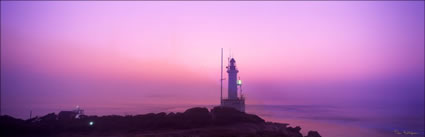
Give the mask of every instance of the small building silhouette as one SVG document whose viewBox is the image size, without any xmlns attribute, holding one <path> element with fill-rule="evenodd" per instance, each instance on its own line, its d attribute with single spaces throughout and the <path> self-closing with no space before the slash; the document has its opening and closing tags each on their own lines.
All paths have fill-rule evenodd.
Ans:
<svg viewBox="0 0 425 137">
<path fill-rule="evenodd" d="M 80 108 L 78 105 L 75 110 L 71 111 L 60 111 L 58 115 L 58 119 L 61 120 L 67 120 L 78 119 L 82 116 L 84 115 L 84 110 L 80 109 Z"/>
</svg>

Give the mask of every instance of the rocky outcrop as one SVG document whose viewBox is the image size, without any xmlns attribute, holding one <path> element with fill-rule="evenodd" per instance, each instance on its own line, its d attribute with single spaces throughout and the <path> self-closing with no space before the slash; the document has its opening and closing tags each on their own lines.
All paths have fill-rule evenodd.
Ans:
<svg viewBox="0 0 425 137">
<path fill-rule="evenodd" d="M 25 120 L 16 119 L 8 116 L 0 116 L 0 136 L 4 137 L 9 136 L 58 136 L 58 135 L 66 137 L 71 136 L 93 137 L 100 136 L 133 136 L 142 137 L 146 136 L 153 137 L 160 137 L 164 136 L 171 137 L 185 137 L 189 136 L 208 137 L 224 136 L 243 137 L 247 136 L 258 137 L 302 137 L 301 131 L 301 127 L 289 127 L 285 124 L 267 122 L 256 115 L 244 113 L 232 108 L 222 107 L 215 107 L 210 111 L 206 108 L 200 108 L 199 107 L 189 109 L 182 113 L 151 113 L 142 115 L 128 116 L 119 116 L 115 115 L 107 116 L 85 116 L 78 119 L 60 119 L 56 114 L 52 113 L 42 117 Z M 317 131 L 310 131 L 306 137 L 320 137 Z"/>
<path fill-rule="evenodd" d="M 227 125 L 237 123 L 264 123 L 265 121 L 261 118 L 255 115 L 249 114 L 242 112 L 239 111 L 233 108 L 227 107 L 216 107 L 211 110 L 211 114 L 213 115 L 215 125 Z"/>
</svg>

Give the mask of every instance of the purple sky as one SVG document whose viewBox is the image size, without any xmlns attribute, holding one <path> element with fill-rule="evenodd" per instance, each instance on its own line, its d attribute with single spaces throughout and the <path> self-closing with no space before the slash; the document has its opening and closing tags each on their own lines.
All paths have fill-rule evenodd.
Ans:
<svg viewBox="0 0 425 137">
<path fill-rule="evenodd" d="M 124 2 L 102 1 L 47 1 L 31 2 L 1 1 L 1 103 L 4 114 L 17 115 L 22 112 L 44 108 L 68 109 L 78 105 L 85 107 L 110 106 L 121 106 L 131 104 L 219 104 L 219 96 L 220 48 L 224 48 L 226 57 L 230 50 L 235 58 L 240 71 L 239 75 L 243 81 L 243 91 L 247 99 L 247 104 L 323 104 L 356 105 L 374 104 L 383 105 L 423 105 L 424 97 L 424 1 L 387 1 L 383 2 L 369 1 L 356 2 L 352 1 L 313 1 L 223 2 L 198 2 L 192 1 L 168 2 L 128 1 Z"/>
</svg>

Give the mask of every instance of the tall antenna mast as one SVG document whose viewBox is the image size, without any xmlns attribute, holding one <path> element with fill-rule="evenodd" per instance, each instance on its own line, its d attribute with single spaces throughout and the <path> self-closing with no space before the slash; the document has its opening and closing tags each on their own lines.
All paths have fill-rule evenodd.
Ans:
<svg viewBox="0 0 425 137">
<path fill-rule="evenodd" d="M 229 64 L 231 56 L 231 49 L 229 47 L 229 54 L 227 64 Z M 228 67 L 227 65 L 226 69 Z"/>
<path fill-rule="evenodd" d="M 223 82 L 223 48 L 221 48 L 221 71 L 220 86 L 220 93 L 221 91 L 220 98 L 220 105 L 222 105 L 222 100 L 223 100 L 222 96 L 222 92 L 223 86 L 222 88 Z"/>
<path fill-rule="evenodd" d="M 231 48 L 229 48 L 229 58 L 232 58 L 232 55 Z"/>
</svg>

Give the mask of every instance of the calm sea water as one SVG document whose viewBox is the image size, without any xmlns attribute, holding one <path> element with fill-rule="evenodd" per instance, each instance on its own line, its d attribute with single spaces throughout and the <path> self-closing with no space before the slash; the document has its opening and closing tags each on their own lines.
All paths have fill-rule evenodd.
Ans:
<svg viewBox="0 0 425 137">
<path fill-rule="evenodd" d="M 250 112 L 254 112 L 263 117 L 264 119 L 274 121 L 291 124 L 289 126 L 300 126 L 304 135 L 310 130 L 315 130 L 325 137 L 408 137 L 424 137 L 424 115 L 423 106 L 410 106 L 407 108 L 399 106 L 337 106 L 298 105 L 265 106 L 249 106 Z M 415 135 L 405 134 L 397 134 L 397 131 L 403 133 L 404 131 L 418 134 Z"/>
<path fill-rule="evenodd" d="M 309 130 L 313 130 L 317 131 L 324 137 L 424 137 L 424 105 L 412 106 L 355 106 L 331 106 L 309 105 L 247 105 L 246 109 L 248 113 L 256 114 L 268 121 L 287 123 L 291 126 L 299 126 L 303 129 L 301 131 L 305 136 Z M 128 104 L 113 107 L 109 106 L 82 107 L 88 115 L 131 115 L 148 113 L 169 112 L 182 112 L 187 109 L 193 107 L 204 107 L 211 108 L 215 105 L 146 105 L 148 104 L 141 105 Z M 58 113 L 60 110 L 48 108 L 33 110 L 33 115 L 42 115 L 53 112 Z M 22 118 L 29 117 L 27 112 L 23 110 L 20 114 L 18 110 L 12 111 L 18 113 L 13 116 Z M 402 133 L 405 132 L 416 133 L 415 135 L 407 135 Z M 11 111 L 12 108 L 4 108 L 3 111 Z M 402 134 L 397 134 L 398 130 Z"/>
</svg>

